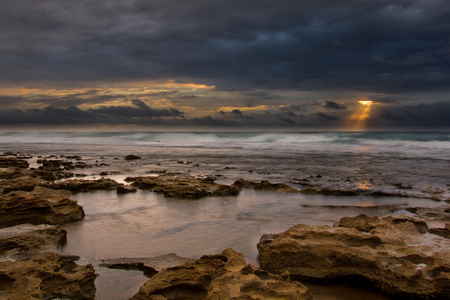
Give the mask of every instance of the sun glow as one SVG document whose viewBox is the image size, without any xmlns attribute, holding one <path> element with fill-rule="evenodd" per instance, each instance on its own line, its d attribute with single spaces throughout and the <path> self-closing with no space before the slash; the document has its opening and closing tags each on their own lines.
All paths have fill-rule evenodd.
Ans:
<svg viewBox="0 0 450 300">
<path fill-rule="evenodd" d="M 359 103 L 366 106 L 371 106 L 373 103 L 373 101 L 369 100 L 361 100 L 357 102 Z"/>
<path fill-rule="evenodd" d="M 362 130 L 365 126 L 366 121 L 370 118 L 370 114 L 372 106 L 374 102 L 370 100 L 360 100 L 357 102 L 361 105 L 355 113 L 350 116 L 350 121 L 352 121 L 354 130 Z"/>
</svg>

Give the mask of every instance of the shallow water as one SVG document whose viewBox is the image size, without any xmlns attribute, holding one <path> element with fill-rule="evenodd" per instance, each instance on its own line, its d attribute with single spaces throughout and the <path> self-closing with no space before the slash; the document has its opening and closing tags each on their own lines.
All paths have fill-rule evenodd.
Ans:
<svg viewBox="0 0 450 300">
<path fill-rule="evenodd" d="M 404 193 L 412 197 L 342 197 L 314 195 L 265 193 L 245 190 L 239 196 L 206 198 L 198 200 L 168 199 L 150 192 L 139 191 L 135 194 L 118 195 L 114 192 L 81 193 L 73 196 L 84 208 L 87 217 L 82 221 L 64 225 L 68 233 L 68 242 L 61 251 L 83 257 L 81 261 L 95 264 L 100 275 L 96 282 L 99 299 L 124 299 L 134 294 L 146 279 L 140 272 L 114 270 L 98 267 L 101 258 L 155 256 L 175 252 L 181 256 L 197 258 L 205 254 L 216 254 L 229 247 L 245 254 L 248 263 L 258 265 L 256 245 L 262 234 L 281 232 L 296 224 L 331 225 L 344 216 L 353 216 L 361 213 L 385 215 L 396 213 L 407 213 L 406 207 L 449 206 L 444 200 L 450 199 L 450 132 L 422 133 L 346 133 L 342 132 L 304 133 L 239 133 L 86 132 L 0 133 L 0 152 L 12 151 L 32 154 L 31 167 L 37 167 L 37 156 L 62 155 L 78 155 L 91 167 L 72 170 L 78 175 L 88 179 L 105 176 L 122 183 L 127 176 L 156 176 L 161 173 L 172 172 L 195 176 L 211 176 L 217 183 L 230 184 L 240 178 L 253 181 L 262 180 L 287 183 L 300 189 L 309 186 L 358 191 L 380 191 L 388 193 Z M 311 286 L 315 299 L 380 299 L 378 295 L 340 286 L 324 287 Z M 128 162 L 122 158 L 129 154 L 139 155 L 142 159 Z M 442 227 L 442 222 L 431 220 L 430 227 Z M 433 198 L 441 201 L 424 200 L 419 198 Z"/>
<path fill-rule="evenodd" d="M 61 252 L 77 255 L 98 262 L 99 259 L 124 257 L 150 257 L 174 252 L 181 256 L 195 258 L 208 254 L 220 253 L 225 248 L 231 248 L 244 254 L 248 263 L 258 266 L 256 245 L 263 233 L 279 233 L 296 224 L 323 225 L 331 225 L 342 217 L 356 215 L 360 213 L 373 214 L 382 214 L 402 212 L 401 208 L 412 206 L 433 206 L 438 204 L 429 200 L 401 198 L 347 197 L 273 193 L 244 190 L 238 197 L 214 197 L 195 200 L 169 199 L 151 192 L 139 191 L 135 194 L 118 195 L 114 192 L 104 191 L 76 194 L 72 198 L 85 208 L 86 216 L 83 221 L 63 225 L 68 233 L 68 241 Z M 138 289 L 133 290 L 137 283 L 146 280 L 138 274 L 129 274 L 136 278 L 130 281 L 131 287 L 122 282 L 118 286 L 114 282 L 122 280 L 121 275 L 112 270 L 99 269 L 101 276 L 97 283 L 100 299 L 112 299 L 117 295 L 129 292 L 131 297 Z M 332 298 L 323 288 L 312 285 L 318 299 L 351 299 L 349 298 Z M 348 288 L 339 287 L 349 293 L 358 292 Z M 331 291 L 338 287 L 327 287 Z"/>
<path fill-rule="evenodd" d="M 71 197 L 85 209 L 86 216 L 83 221 L 64 225 L 69 237 L 67 245 L 62 249 L 66 252 L 88 258 L 141 257 L 162 255 L 173 251 L 182 256 L 197 258 L 204 254 L 215 254 L 229 247 L 245 254 L 249 263 L 257 264 L 257 255 L 256 244 L 263 233 L 279 233 L 296 224 L 321 225 L 331 225 L 342 217 L 356 215 L 360 213 L 373 214 L 385 213 L 385 210 L 398 210 L 397 205 L 408 206 L 432 206 L 438 204 L 429 200 L 401 198 L 341 197 L 314 195 L 268 193 L 245 190 L 239 196 L 215 197 L 192 200 L 165 198 L 152 192 L 139 191 L 135 194 L 118 195 L 114 192 L 104 191 L 78 194 Z"/>
</svg>

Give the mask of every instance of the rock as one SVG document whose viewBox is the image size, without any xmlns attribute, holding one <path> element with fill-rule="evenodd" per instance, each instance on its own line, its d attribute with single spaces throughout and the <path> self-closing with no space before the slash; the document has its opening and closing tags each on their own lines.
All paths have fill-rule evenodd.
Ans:
<svg viewBox="0 0 450 300">
<path fill-rule="evenodd" d="M 430 228 L 429 231 L 430 233 L 438 235 L 447 239 L 450 239 L 450 223 L 449 222 L 445 223 L 445 228 Z"/>
<path fill-rule="evenodd" d="M 412 207 L 406 208 L 406 210 L 414 214 L 415 214 L 419 217 L 428 221 L 449 222 L 450 220 L 450 213 L 447 206 L 441 206 L 437 207 Z"/>
<path fill-rule="evenodd" d="M 245 188 L 248 189 L 279 192 L 288 193 L 297 193 L 300 192 L 296 189 L 286 184 L 282 183 L 272 183 L 268 181 L 264 180 L 259 182 L 254 182 L 246 180 L 245 180 L 241 178 L 241 179 L 236 180 L 232 185 L 241 189 Z"/>
<path fill-rule="evenodd" d="M 24 177 L 20 177 L 6 181 L 2 182 L 0 182 L 0 188 L 2 188 L 2 193 L 6 194 L 7 193 L 14 191 L 31 191 L 37 186 L 44 185 L 47 183 L 43 180 L 35 177 L 26 176 L 22 176 Z"/>
<path fill-rule="evenodd" d="M 133 193 L 137 192 L 137 189 L 127 186 L 119 185 L 116 190 L 117 194 L 120 194 Z"/>
<path fill-rule="evenodd" d="M 19 225 L 0 229 L 0 255 L 6 252 L 14 249 L 17 251 L 54 251 L 60 248 L 66 241 L 66 231 L 59 226 L 47 225 L 39 225 L 23 224 Z"/>
<path fill-rule="evenodd" d="M 5 300 L 28 299 L 56 299 L 89 300 L 94 299 L 96 290 L 94 282 L 96 277 L 95 270 L 91 265 L 83 266 L 79 266 L 74 262 L 79 257 L 71 256 L 65 256 L 54 253 L 48 253 L 22 252 L 12 257 L 2 257 L 0 260 L 0 298 Z"/>
<path fill-rule="evenodd" d="M 112 190 L 117 189 L 120 185 L 122 185 L 111 179 L 106 178 L 102 178 L 97 180 L 73 179 L 52 183 L 47 185 L 48 188 L 58 190 L 66 190 L 70 191 L 74 193 L 90 191 L 97 190 Z"/>
<path fill-rule="evenodd" d="M 0 157 L 0 168 L 14 168 L 25 169 L 29 167 L 29 163 L 27 161 L 20 159 L 14 158 Z"/>
<path fill-rule="evenodd" d="M 40 169 L 48 171 L 59 171 L 64 169 L 66 170 L 75 169 L 73 162 L 69 161 L 61 160 L 47 160 L 43 159 L 45 160 L 39 160 L 36 162 L 41 164 L 43 165 L 38 168 Z"/>
<path fill-rule="evenodd" d="M 141 157 L 131 154 L 126 156 L 123 158 L 126 160 L 134 160 L 141 159 Z"/>
<path fill-rule="evenodd" d="M 103 178 L 96 180 L 73 179 L 56 182 L 50 182 L 41 178 L 41 176 L 34 176 L 35 174 L 32 174 L 34 177 L 28 176 L 22 176 L 6 181 L 1 181 L 0 184 L 3 193 L 7 193 L 13 191 L 31 191 L 36 186 L 40 186 L 55 190 L 67 190 L 74 193 L 98 190 L 114 190 L 123 185 L 111 179 Z M 50 173 L 46 172 L 45 174 L 68 174 L 66 173 Z M 58 178 L 52 176 L 47 179 L 54 180 Z M 69 175 L 73 177 L 73 174 Z"/>
<path fill-rule="evenodd" d="M 427 298 L 446 299 L 450 292 L 450 241 L 438 237 L 434 238 L 422 233 L 425 229 L 423 222 L 407 217 L 387 217 L 383 218 L 362 215 L 351 218 L 344 218 L 333 227 L 325 226 L 319 226 L 297 225 L 280 234 L 275 235 L 271 238 L 267 236 L 258 244 L 261 268 L 270 272 L 280 274 L 288 271 L 293 278 L 330 282 L 337 279 L 356 278 L 370 281 L 373 286 L 383 292 L 395 297 L 416 298 Z"/>
<path fill-rule="evenodd" d="M 0 169 L 0 178 L 5 179 L 16 179 L 22 177 L 31 177 L 40 179 L 48 181 L 52 181 L 67 178 L 73 177 L 74 175 L 73 173 L 61 171 L 51 171 L 39 169 L 38 170 L 34 169 L 27 170 L 27 169 L 8 168 Z"/>
<path fill-rule="evenodd" d="M 186 175 L 179 176 L 171 174 L 165 174 L 157 177 L 129 177 L 124 180 L 127 182 L 132 182 L 132 186 L 142 189 L 164 194 L 165 197 L 172 197 L 190 199 L 196 199 L 209 196 L 220 196 L 239 195 L 240 189 L 235 186 L 231 186 L 223 185 Z"/>
<path fill-rule="evenodd" d="M 146 276 L 150 277 L 160 271 L 164 268 L 169 268 L 177 266 L 194 261 L 194 259 L 187 258 L 181 257 L 172 252 L 168 254 L 155 257 L 143 258 L 126 258 L 108 259 L 102 260 L 100 266 L 105 267 L 116 269 L 134 270 L 138 270 L 143 271 Z"/>
<path fill-rule="evenodd" d="M 41 187 L 35 187 L 32 192 L 18 191 L 14 191 L 7 194 L 0 194 L 0 227 L 10 226 L 27 223 L 34 224 L 61 224 L 69 222 L 81 220 L 84 216 L 84 212 L 81 206 L 78 205 L 76 201 L 70 199 L 70 193 L 67 191 L 56 191 Z"/>
<path fill-rule="evenodd" d="M 306 287 L 297 282 L 290 282 L 288 278 L 278 275 L 274 275 L 247 264 L 243 255 L 231 249 L 226 249 L 221 254 L 211 255 L 206 255 L 195 261 L 180 266 L 163 269 L 147 281 L 136 295 L 131 299 L 255 299 L 311 299 L 309 291 Z"/>
<path fill-rule="evenodd" d="M 390 226 L 399 225 L 403 223 L 409 223 L 413 224 L 418 233 L 424 234 L 428 231 L 428 227 L 426 222 L 422 220 L 403 216 L 399 216 L 380 218 L 376 216 L 359 215 L 358 217 L 345 217 L 341 218 L 339 222 L 333 225 L 336 227 L 354 228 L 358 230 L 364 232 L 369 232 L 374 229 L 380 227 Z"/>
</svg>

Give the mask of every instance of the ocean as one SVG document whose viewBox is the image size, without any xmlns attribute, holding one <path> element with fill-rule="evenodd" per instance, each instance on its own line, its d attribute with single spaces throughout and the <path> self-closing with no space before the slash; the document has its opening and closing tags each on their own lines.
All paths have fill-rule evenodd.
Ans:
<svg viewBox="0 0 450 300">
<path fill-rule="evenodd" d="M 73 145 L 75 149 L 82 145 L 93 145 L 162 148 L 166 147 L 183 148 L 219 149 L 227 150 L 232 149 L 260 150 L 273 151 L 280 153 L 318 151 L 329 153 L 358 153 L 362 151 L 373 154 L 415 156 L 447 159 L 450 149 L 450 132 L 445 132 L 0 132 L 0 145 Z"/>
<path fill-rule="evenodd" d="M 145 279 L 139 272 L 112 270 L 98 267 L 101 259 L 123 257 L 148 257 L 174 252 L 181 256 L 197 258 L 204 254 L 214 254 L 230 247 L 244 254 L 249 263 L 258 265 L 256 244 L 263 233 L 279 233 L 296 224 L 331 225 L 342 217 L 364 213 L 370 215 L 411 214 L 411 208 L 437 208 L 450 206 L 450 132 L 0 132 L 0 152 L 18 152 L 32 156 L 29 160 L 31 166 L 37 167 L 37 157 L 53 157 L 79 156 L 89 167 L 72 170 L 78 176 L 89 179 L 108 177 L 122 183 L 127 176 L 157 176 L 163 173 L 175 173 L 212 178 L 218 183 L 229 184 L 240 178 L 253 181 L 266 180 L 276 183 L 282 182 L 299 189 L 312 186 L 334 190 L 357 191 L 359 196 L 290 194 L 245 190 L 239 196 L 213 197 L 196 200 L 170 199 L 148 191 L 139 191 L 134 194 L 118 195 L 110 190 L 76 194 L 71 197 L 84 207 L 87 217 L 82 221 L 64 225 L 68 233 L 68 241 L 61 252 L 80 256 L 82 261 L 94 264 L 101 275 L 97 281 L 98 299 L 124 299 L 134 294 Z M 444 220 L 429 218 L 429 226 L 442 227 Z M 120 282 L 124 271 L 130 279 L 128 286 Z M 130 154 L 140 156 L 139 160 L 128 161 L 123 158 Z M 325 295 L 314 299 L 333 299 L 325 290 Z M 366 295 L 366 299 L 380 299 L 378 295 Z"/>
</svg>

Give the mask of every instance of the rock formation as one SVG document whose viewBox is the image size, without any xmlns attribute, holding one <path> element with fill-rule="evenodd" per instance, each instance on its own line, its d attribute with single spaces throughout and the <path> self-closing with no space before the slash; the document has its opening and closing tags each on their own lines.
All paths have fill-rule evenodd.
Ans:
<svg viewBox="0 0 450 300">
<path fill-rule="evenodd" d="M 16 226 L 0 229 L 0 299 L 10 300 L 23 299 L 76 299 L 83 300 L 94 299 L 96 290 L 94 282 L 96 277 L 95 271 L 91 265 L 79 266 L 74 261 L 80 259 L 75 256 L 66 256 L 46 251 L 55 251 L 66 241 L 66 232 L 60 226 L 23 224 Z"/>
<path fill-rule="evenodd" d="M 116 190 L 116 193 L 119 194 L 133 193 L 137 192 L 137 189 L 127 186 L 123 185 L 119 185 Z"/>
<path fill-rule="evenodd" d="M 235 186 L 241 189 L 245 188 L 247 189 L 251 189 L 265 191 L 281 192 L 286 193 L 297 193 L 300 191 L 284 183 L 272 183 L 266 180 L 263 180 L 259 182 L 254 182 L 246 180 L 241 178 L 241 179 L 236 180 L 233 184 L 233 186 Z"/>
<path fill-rule="evenodd" d="M 15 226 L 0 229 L 0 255 L 2 255 L 6 252 L 11 251 L 54 251 L 60 248 L 66 242 L 66 231 L 59 226 L 47 225 L 40 225 L 23 224 Z"/>
<path fill-rule="evenodd" d="M 94 300 L 96 289 L 94 283 L 96 276 L 94 269 L 91 265 L 80 266 L 73 262 L 79 258 L 75 256 L 66 256 L 48 252 L 21 252 L 12 256 L 4 257 L 0 257 L 0 298 L 5 300 L 28 299 L 60 299 L 83 300 Z"/>
<path fill-rule="evenodd" d="M 370 217 L 363 215 L 343 218 L 334 227 L 320 226 L 296 225 L 284 232 L 276 235 L 264 235 L 258 245 L 260 257 L 261 268 L 270 272 L 280 274 L 287 271 L 293 278 L 314 280 L 324 282 L 328 282 L 338 279 L 362 279 L 370 281 L 373 286 L 385 293 L 398 297 L 446 299 L 450 293 L 450 241 L 428 233 L 428 228 L 425 222 L 404 216 L 390 217 Z"/>
<path fill-rule="evenodd" d="M 102 178 L 97 180 L 73 179 L 56 182 L 46 185 L 48 188 L 58 190 L 66 190 L 70 191 L 74 193 L 90 191 L 97 190 L 114 190 L 118 188 L 122 184 L 120 184 L 115 181 L 111 179 L 106 178 Z"/>
<path fill-rule="evenodd" d="M 141 258 L 126 258 L 108 259 L 102 260 L 100 266 L 115 269 L 136 270 L 143 271 L 146 276 L 150 277 L 165 268 L 175 267 L 189 262 L 193 262 L 195 260 L 189 258 L 181 257 L 172 252 L 168 254 L 155 257 Z"/>
<path fill-rule="evenodd" d="M 159 193 L 161 193 L 166 197 L 171 197 L 192 199 L 196 199 L 209 196 L 219 196 L 238 195 L 240 191 L 239 187 L 223 185 L 212 182 L 209 180 L 204 180 L 185 175 L 164 174 L 157 177 L 153 177 L 149 176 L 145 177 L 129 177 L 124 180 L 127 182 L 132 182 L 132 186 L 136 187 L 140 189 L 149 190 Z"/>
<path fill-rule="evenodd" d="M 291 282 L 286 276 L 274 275 L 250 265 L 246 264 L 243 254 L 238 253 L 231 249 L 226 249 L 221 254 L 211 255 L 206 255 L 195 261 L 180 266 L 164 269 L 149 279 L 136 295 L 132 299 L 138 300 L 145 299 L 257 299 L 311 299 L 309 291 L 306 287 L 297 282 Z"/>
<path fill-rule="evenodd" d="M 1 157 L 0 158 L 0 168 L 27 168 L 29 167 L 29 163 L 25 160 L 15 158 Z"/>
<path fill-rule="evenodd" d="M 76 201 L 70 199 L 70 192 L 66 191 L 57 191 L 37 186 L 31 192 L 21 191 L 15 191 L 4 194 L 0 194 L 0 227 L 10 226 L 27 223 L 34 224 L 61 224 L 69 222 L 82 220 L 84 216 L 84 212 L 81 206 L 78 205 Z"/>
<path fill-rule="evenodd" d="M 126 160 L 134 160 L 141 159 L 141 157 L 131 154 L 129 155 L 127 155 L 123 158 Z"/>
</svg>

